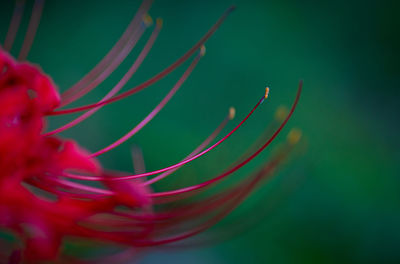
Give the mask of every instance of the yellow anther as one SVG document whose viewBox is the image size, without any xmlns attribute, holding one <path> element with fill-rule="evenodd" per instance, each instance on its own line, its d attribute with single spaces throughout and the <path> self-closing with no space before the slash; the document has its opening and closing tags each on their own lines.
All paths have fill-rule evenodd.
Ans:
<svg viewBox="0 0 400 264">
<path fill-rule="evenodd" d="M 275 113 L 275 119 L 278 121 L 282 122 L 287 116 L 289 112 L 288 108 L 284 106 L 279 106 Z"/>
<path fill-rule="evenodd" d="M 290 129 L 292 130 L 288 133 L 287 138 L 288 143 L 292 145 L 296 144 L 301 139 L 302 135 L 302 133 L 300 129 L 293 128 L 295 129 Z"/>
<path fill-rule="evenodd" d="M 203 56 L 204 56 L 206 52 L 206 48 L 203 44 L 200 49 L 200 55 Z"/>
<path fill-rule="evenodd" d="M 158 27 L 162 27 L 163 23 L 163 19 L 161 18 L 157 18 L 156 21 L 156 23 Z"/>
<path fill-rule="evenodd" d="M 146 14 L 143 15 L 143 23 L 147 26 L 151 26 L 153 24 L 153 20 L 151 16 L 150 15 L 146 13 Z"/>
<path fill-rule="evenodd" d="M 267 86 L 265 90 L 265 94 L 264 98 L 267 99 L 268 97 L 270 88 L 268 87 Z"/>
<path fill-rule="evenodd" d="M 230 107 L 229 110 L 229 118 L 230 120 L 234 119 L 236 112 L 235 108 L 234 107 Z"/>
</svg>

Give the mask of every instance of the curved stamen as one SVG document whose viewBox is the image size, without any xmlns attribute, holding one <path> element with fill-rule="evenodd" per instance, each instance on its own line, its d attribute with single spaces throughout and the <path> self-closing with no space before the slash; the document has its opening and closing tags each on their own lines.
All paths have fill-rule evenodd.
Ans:
<svg viewBox="0 0 400 264">
<path fill-rule="evenodd" d="M 99 85 L 114 72 L 117 67 L 123 62 L 130 53 L 137 43 L 141 37 L 145 30 L 150 24 L 143 22 L 141 26 L 135 31 L 124 47 L 111 63 L 93 80 L 85 86 L 84 86 L 77 92 L 71 96 L 67 99 L 63 100 L 61 106 L 63 106 L 76 101 L 94 89 Z"/>
<path fill-rule="evenodd" d="M 200 208 L 194 208 L 193 211 L 188 216 L 192 218 L 202 214 L 202 210 L 215 210 L 222 209 L 212 217 L 193 229 L 177 235 L 157 240 L 139 240 L 135 241 L 135 246 L 140 247 L 152 246 L 165 244 L 185 239 L 204 231 L 212 226 L 221 220 L 234 210 L 250 193 L 257 185 L 262 180 L 271 176 L 271 172 L 284 160 L 285 154 L 279 153 L 276 158 L 258 171 L 253 178 L 242 186 L 238 186 L 212 203 L 206 203 Z M 161 223 L 158 231 L 165 231 L 165 229 L 170 228 L 177 222 L 182 221 L 182 219 L 171 219 L 168 215 L 166 221 L 171 221 L 171 223 Z M 187 212 L 179 212 L 179 215 L 172 215 L 171 217 L 179 217 L 183 214 L 184 218 L 186 213 Z M 148 221 L 149 219 L 144 220 Z"/>
<path fill-rule="evenodd" d="M 218 209 L 218 207 L 222 206 L 237 195 L 239 191 L 245 187 L 245 181 L 238 183 L 235 187 L 213 195 L 202 200 L 189 203 L 171 209 L 169 208 L 165 211 L 157 212 L 153 214 L 149 215 L 145 215 L 133 212 L 115 212 L 116 215 L 121 216 L 128 217 L 138 221 L 142 221 L 146 223 L 150 221 L 164 222 L 174 222 L 170 224 L 175 224 L 183 218 L 187 220 L 187 216 L 202 215 L 205 213 L 210 213 L 211 210 Z"/>
<path fill-rule="evenodd" d="M 201 215 L 206 212 L 210 212 L 212 210 L 217 209 L 234 198 L 235 195 L 242 189 L 246 189 L 247 182 L 253 181 L 255 177 L 260 177 L 260 176 L 254 176 L 247 180 L 237 183 L 235 187 L 221 193 L 219 193 L 201 201 L 187 204 L 166 212 L 157 213 L 153 215 L 125 214 L 129 217 L 133 217 L 134 219 L 146 221 L 152 220 L 173 221 L 175 224 L 179 217 L 184 216 L 185 220 L 189 216 Z M 275 170 L 275 168 L 283 162 L 292 151 L 294 147 L 299 141 L 301 137 L 301 132 L 297 129 L 292 129 L 288 134 L 286 144 L 279 148 L 279 151 L 275 153 L 275 154 L 268 163 L 263 166 L 255 175 L 261 175 L 260 181 L 271 176 L 270 172 Z M 187 199 L 187 192 L 185 197 Z"/>
<path fill-rule="evenodd" d="M 108 178 L 102 177 L 90 176 L 78 175 L 67 173 L 65 175 L 66 177 L 76 179 L 92 181 L 105 180 L 112 181 L 119 180 L 123 180 L 134 179 L 148 176 L 153 175 L 174 169 L 182 166 L 202 156 L 210 151 L 215 148 L 229 138 L 235 131 L 241 127 L 244 123 L 253 113 L 260 105 L 264 101 L 265 97 L 264 94 L 262 97 L 249 113 L 237 126 L 221 139 L 217 142 L 208 148 L 190 158 L 189 158 L 178 163 L 165 168 L 150 172 L 140 174 L 132 175 L 117 177 L 106 177 Z"/>
<path fill-rule="evenodd" d="M 101 99 L 101 101 L 107 100 L 119 92 L 137 70 L 147 56 L 154 43 L 157 38 L 161 28 L 161 23 L 157 21 L 157 25 L 154 29 L 152 34 L 148 40 L 144 47 L 132 66 L 119 82 L 113 88 L 108 94 Z M 99 110 L 103 106 L 99 106 L 94 108 L 78 117 L 65 125 L 59 128 L 44 134 L 45 136 L 49 136 L 66 130 L 78 124 L 86 119 L 92 115 Z"/>
<path fill-rule="evenodd" d="M 280 106 L 276 111 L 274 120 L 270 123 L 269 123 L 267 127 L 261 136 L 252 143 L 250 147 L 238 157 L 232 166 L 238 164 L 244 160 L 255 151 L 256 151 L 259 146 L 263 144 L 270 135 L 272 135 L 275 130 L 279 127 L 280 123 L 284 121 L 290 109 Z M 193 191 L 189 193 L 183 193 L 178 195 L 172 196 L 162 197 L 158 197 L 153 200 L 153 203 L 158 204 L 163 204 L 173 202 L 179 200 L 186 199 L 195 195 L 201 190 Z"/>
<path fill-rule="evenodd" d="M 23 14 L 25 4 L 25 0 L 17 0 L 15 6 L 9 27 L 5 40 L 4 45 L 4 49 L 9 52 L 11 51 L 14 41 L 20 25 Z"/>
<path fill-rule="evenodd" d="M 94 187 L 85 185 L 78 183 L 60 179 L 50 178 L 55 182 L 61 185 L 66 187 L 70 187 L 76 190 L 91 192 L 101 195 L 112 195 L 115 194 L 111 191 L 104 189 Z M 232 110 L 228 115 L 221 123 L 212 133 L 209 137 L 190 154 L 184 159 L 186 159 L 196 154 L 210 143 L 222 130 L 226 125 L 228 121 L 233 119 Z M 178 169 L 176 169 L 169 171 L 162 174 L 157 177 L 150 180 L 142 184 L 144 185 L 148 185 L 160 180 L 165 177 L 177 170 Z M 142 163 L 142 157 L 140 157 L 140 163 Z M 146 170 L 142 169 L 142 172 Z"/>
<path fill-rule="evenodd" d="M 292 115 L 296 107 L 301 94 L 303 82 L 300 81 L 296 97 L 292 106 L 291 110 L 286 118 L 279 127 L 270 138 L 266 141 L 264 145 L 262 146 L 250 156 L 246 159 L 225 172 L 216 177 L 212 179 L 199 184 L 171 191 L 162 192 L 154 193 L 149 196 L 154 197 L 161 197 L 179 194 L 188 192 L 200 189 L 217 182 L 236 171 L 245 165 L 253 159 L 259 154 L 273 141 L 283 128 L 286 124 Z"/>
<path fill-rule="evenodd" d="M 181 234 L 161 239 L 157 240 L 137 240 L 133 241 L 133 245 L 137 247 L 144 247 L 160 245 L 176 242 L 193 236 L 202 232 L 206 230 L 221 220 L 225 217 L 234 209 L 235 209 L 240 202 L 243 198 L 243 195 L 237 196 L 234 200 L 230 202 L 229 206 L 222 211 L 217 214 L 213 217 L 209 219 L 204 223 L 193 229 L 185 232 Z"/>
<path fill-rule="evenodd" d="M 145 13 L 147 13 L 151 6 L 152 0 L 144 0 L 136 13 L 123 33 L 119 39 L 111 49 L 93 69 L 67 90 L 61 94 L 62 100 L 61 106 L 66 105 L 65 101 L 75 94 L 81 89 L 89 82 L 104 70 L 114 59 L 120 52 L 123 47 L 130 38 L 132 34 L 140 24 Z"/>
<path fill-rule="evenodd" d="M 131 149 L 131 153 L 132 161 L 134 169 L 134 173 L 136 174 L 143 173 L 146 171 L 146 168 L 143 153 L 142 148 L 136 145 L 133 145 Z"/>
<path fill-rule="evenodd" d="M 18 60 L 25 60 L 28 55 L 34 39 L 39 25 L 44 4 L 45 0 L 36 0 L 34 4 L 34 5 L 31 17 L 22 47 L 20 51 L 20 53 L 18 57 Z"/>
<path fill-rule="evenodd" d="M 73 188 L 71 189 L 89 192 L 107 196 L 112 195 L 115 193 L 113 192 L 108 190 L 82 184 L 65 180 L 59 179 L 53 179 L 53 181 L 63 186 Z"/>
<path fill-rule="evenodd" d="M 82 111 L 93 108 L 98 106 L 103 105 L 109 104 L 122 99 L 142 90 L 158 81 L 167 75 L 174 70 L 180 65 L 184 62 L 200 48 L 205 42 L 217 29 L 225 19 L 232 10 L 234 10 L 233 6 L 226 11 L 216 23 L 194 46 L 175 62 L 159 73 L 148 80 L 137 86 L 119 95 L 104 101 L 80 107 L 63 110 L 53 111 L 46 114 L 51 115 L 56 115 L 67 114 Z"/>
<path fill-rule="evenodd" d="M 194 150 L 186 157 L 182 160 L 185 160 L 192 157 L 197 154 L 213 141 L 227 124 L 230 119 L 231 121 L 234 117 L 234 108 L 230 108 L 229 114 L 228 115 L 212 133 Z M 174 172 L 180 168 L 175 168 L 175 169 L 168 171 L 165 172 L 143 183 L 143 185 L 149 185 L 161 180 Z"/>
<path fill-rule="evenodd" d="M 275 131 L 284 120 L 288 114 L 289 110 L 282 106 L 279 106 L 275 113 L 275 117 L 267 126 L 262 133 L 246 150 L 241 153 L 240 157 L 236 160 L 234 164 L 237 164 L 244 160 L 256 150 L 260 145 L 264 144 L 265 140 Z"/>
<path fill-rule="evenodd" d="M 27 183 L 31 184 L 31 185 L 51 193 L 61 196 L 65 196 L 77 198 L 102 198 L 102 197 L 114 195 L 114 193 L 108 190 L 94 187 L 81 184 L 60 179 L 56 178 L 49 178 L 45 181 L 41 181 L 38 179 L 33 179 L 27 180 Z"/>
<path fill-rule="evenodd" d="M 156 116 L 160 112 L 176 93 L 185 81 L 189 76 L 197 64 L 200 59 L 204 54 L 204 52 L 200 51 L 198 56 L 194 59 L 187 69 L 178 81 L 169 92 L 157 106 L 137 125 L 130 131 L 122 137 L 113 143 L 106 147 L 90 155 L 90 157 L 96 157 L 118 146 L 126 141 L 138 132 Z"/>
</svg>

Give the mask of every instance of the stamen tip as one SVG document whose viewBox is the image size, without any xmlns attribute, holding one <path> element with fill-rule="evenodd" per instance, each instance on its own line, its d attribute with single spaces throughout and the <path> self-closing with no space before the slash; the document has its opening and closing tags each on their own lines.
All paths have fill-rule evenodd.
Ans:
<svg viewBox="0 0 400 264">
<path fill-rule="evenodd" d="M 151 16 L 150 15 L 146 13 L 146 14 L 143 15 L 143 23 L 146 24 L 144 25 L 148 27 L 152 25 L 153 24 L 153 20 Z"/>
<path fill-rule="evenodd" d="M 163 26 L 163 19 L 161 18 L 157 18 L 156 20 L 156 24 L 159 28 Z"/>
<path fill-rule="evenodd" d="M 287 136 L 287 140 L 289 144 L 294 145 L 297 143 L 298 143 L 302 136 L 302 133 L 300 129 L 294 128 L 295 129 L 291 129 Z"/>
<path fill-rule="evenodd" d="M 200 55 L 203 56 L 204 56 L 206 52 L 206 48 L 203 44 L 200 49 Z"/>
<path fill-rule="evenodd" d="M 264 99 L 267 99 L 268 97 L 270 88 L 268 86 L 267 88 L 266 86 L 265 91 Z"/>
<path fill-rule="evenodd" d="M 280 122 L 282 122 L 287 116 L 289 112 L 288 108 L 287 107 L 282 105 L 283 106 L 279 106 L 275 113 L 275 119 Z"/>
<path fill-rule="evenodd" d="M 236 109 L 234 107 L 230 107 L 229 110 L 229 118 L 230 120 L 234 119 L 234 118 L 236 114 Z"/>
</svg>

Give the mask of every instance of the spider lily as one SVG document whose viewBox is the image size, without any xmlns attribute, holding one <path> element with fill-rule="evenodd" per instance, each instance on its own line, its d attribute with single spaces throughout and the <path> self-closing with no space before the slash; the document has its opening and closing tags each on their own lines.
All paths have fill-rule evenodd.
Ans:
<svg viewBox="0 0 400 264">
<path fill-rule="evenodd" d="M 153 192 L 151 185 L 167 177 L 183 166 L 217 148 L 241 127 L 268 97 L 269 88 L 262 94 L 248 114 L 226 135 L 218 136 L 235 115 L 235 109 L 231 108 L 221 122 L 207 138 L 181 161 L 166 167 L 152 171 L 145 171 L 141 154 L 137 149 L 133 151 L 135 173 L 112 171 L 103 168 L 96 158 L 130 139 L 156 116 L 172 98 L 189 76 L 205 53 L 204 43 L 217 29 L 234 8 L 229 8 L 197 43 L 172 64 L 143 83 L 124 92 L 119 93 L 144 60 L 155 42 L 162 27 L 162 20 L 158 19 L 147 42 L 130 68 L 117 84 L 98 102 L 74 108 L 65 107 L 87 94 L 105 80 L 125 59 L 146 30 L 152 27 L 152 20 L 147 14 L 152 1 L 144 0 L 126 30 L 113 47 L 97 65 L 79 81 L 61 94 L 52 80 L 37 67 L 26 61 L 38 27 L 45 0 L 36 0 L 22 47 L 16 60 L 10 53 L 23 13 L 25 1 L 19 0 L 16 5 L 5 40 L 0 51 L 0 157 L 0 228 L 10 231 L 19 240 L 15 243 L 0 244 L 6 250 L 0 253 L 3 259 L 8 258 L 10 263 L 50 261 L 78 261 L 62 251 L 62 242 L 68 238 L 73 237 L 121 245 L 126 248 L 110 258 L 114 262 L 129 260 L 141 248 L 166 244 L 194 236 L 214 225 L 233 210 L 265 179 L 269 178 L 289 155 L 302 135 L 296 129 L 289 133 L 287 142 L 260 168 L 250 176 L 227 189 L 200 199 L 189 200 L 198 194 L 216 185 L 259 155 L 278 135 L 291 117 L 299 100 L 302 87 L 301 81 L 290 111 L 284 112 L 280 111 L 270 133 L 223 172 L 195 185 L 161 192 Z M 101 108 L 125 98 L 147 88 L 167 75 L 188 59 L 192 61 L 173 87 L 145 118 L 118 140 L 91 154 L 72 140 L 60 138 L 57 134 L 82 122 Z M 63 115 L 78 112 L 84 112 L 72 121 L 51 131 L 46 131 L 46 118 L 51 115 Z M 185 199 L 189 201 L 171 208 L 164 206 Z M 101 187 L 92 186 L 93 181 L 100 183 Z"/>
</svg>

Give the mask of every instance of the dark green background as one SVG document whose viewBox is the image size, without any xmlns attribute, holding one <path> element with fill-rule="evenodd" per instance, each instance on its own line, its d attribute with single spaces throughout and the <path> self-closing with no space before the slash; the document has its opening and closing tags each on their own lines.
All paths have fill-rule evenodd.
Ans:
<svg viewBox="0 0 400 264">
<path fill-rule="evenodd" d="M 400 243 L 399 120 L 399 6 L 398 1 L 293 1 L 155 1 L 150 14 L 164 19 L 164 27 L 151 53 L 126 88 L 132 87 L 166 67 L 196 42 L 231 3 L 238 8 L 207 43 L 207 54 L 170 104 L 146 127 L 130 141 L 100 158 L 103 164 L 112 169 L 131 170 L 129 148 L 134 142 L 143 148 L 148 170 L 161 168 L 181 159 L 209 134 L 225 115 L 229 106 L 236 106 L 239 119 L 243 117 L 261 96 L 267 84 L 271 87 L 270 98 L 242 129 L 221 148 L 182 170 L 156 189 L 167 189 L 182 185 L 182 177 L 191 177 L 192 183 L 215 174 L 246 149 L 272 119 L 275 109 L 282 104 L 289 105 L 293 99 L 299 79 L 304 79 L 304 91 L 298 109 L 288 126 L 301 128 L 309 145 L 306 155 L 289 164 L 276 178 L 242 206 L 246 218 L 264 217 L 260 223 L 234 239 L 212 246 L 177 251 L 161 250 L 144 255 L 142 263 L 400 263 Z M 91 69 L 114 44 L 139 5 L 139 1 L 47 1 L 39 30 L 28 60 L 41 65 L 63 91 Z M 128 99 L 104 108 L 84 123 L 63 134 L 76 140 L 91 151 L 95 151 L 116 139 L 138 122 L 161 100 L 183 71 L 183 66 L 159 83 Z M 81 100 L 76 105 L 94 102 L 118 81 L 138 53 L 138 47 L 116 72 L 95 91 Z M 272 210 L 268 209 L 268 200 L 280 183 L 291 176 L 304 178 L 289 196 Z M 13 6 L 13 1 L 2 1 L 0 35 L 4 40 Z M 245 175 L 268 158 L 266 152 L 240 174 Z M 69 118 L 51 118 L 51 126 L 57 127 Z M 23 35 L 19 34 L 13 53 L 17 54 Z M 28 18 L 26 13 L 20 34 L 25 30 Z M 288 129 L 276 140 L 283 141 Z M 267 205 L 255 201 L 264 198 Z M 147 33 L 138 46 L 143 46 Z M 213 230 L 224 227 L 224 222 Z"/>
</svg>

